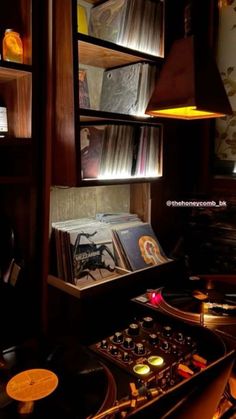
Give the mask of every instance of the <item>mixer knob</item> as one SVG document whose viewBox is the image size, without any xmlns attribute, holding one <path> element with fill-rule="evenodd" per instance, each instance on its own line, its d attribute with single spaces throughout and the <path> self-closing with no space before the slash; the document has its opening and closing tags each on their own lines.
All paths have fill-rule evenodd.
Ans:
<svg viewBox="0 0 236 419">
<path fill-rule="evenodd" d="M 167 337 L 170 337 L 172 334 L 172 328 L 169 326 L 165 326 L 163 329 L 163 335 Z"/>
<path fill-rule="evenodd" d="M 100 348 L 103 349 L 107 349 L 108 347 L 107 341 L 105 339 L 101 341 Z"/>
<path fill-rule="evenodd" d="M 145 348 L 143 344 L 141 343 L 136 343 L 135 348 L 135 353 L 138 355 L 143 355 L 145 352 Z"/>
<path fill-rule="evenodd" d="M 150 344 L 154 345 L 158 343 L 159 341 L 157 334 L 153 333 L 149 335 L 149 340 Z"/>
<path fill-rule="evenodd" d="M 112 338 L 115 343 L 122 343 L 123 341 L 123 336 L 121 332 L 116 332 L 113 337 L 114 338 Z"/>
<path fill-rule="evenodd" d="M 132 339 L 128 337 L 126 339 L 125 337 L 124 343 L 125 344 L 123 344 L 126 349 L 132 349 L 134 347 L 134 343 Z"/>
<path fill-rule="evenodd" d="M 152 328 L 154 325 L 154 319 L 152 317 L 146 316 L 148 317 L 144 317 L 143 320 L 143 327 L 146 328 Z"/>
<path fill-rule="evenodd" d="M 111 345 L 110 352 L 111 354 L 115 356 L 119 355 L 118 354 L 118 350 L 117 346 L 113 345 L 112 347 Z"/>
<path fill-rule="evenodd" d="M 131 323 L 129 326 L 128 331 L 129 335 L 133 336 L 137 336 L 139 333 L 139 325 L 136 323 Z"/>
<path fill-rule="evenodd" d="M 122 360 L 125 362 L 129 362 L 131 358 L 128 352 L 124 352 L 122 356 Z"/>
<path fill-rule="evenodd" d="M 184 336 L 182 332 L 178 332 L 176 336 L 176 340 L 181 343 L 183 343 L 184 339 Z"/>
<path fill-rule="evenodd" d="M 162 341 L 161 346 L 161 347 L 164 351 L 168 351 L 170 346 L 168 341 Z"/>
</svg>

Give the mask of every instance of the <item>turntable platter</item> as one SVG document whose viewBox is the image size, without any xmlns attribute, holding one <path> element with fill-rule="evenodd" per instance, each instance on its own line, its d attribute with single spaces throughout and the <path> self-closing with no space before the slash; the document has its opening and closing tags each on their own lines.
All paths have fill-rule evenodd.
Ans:
<svg viewBox="0 0 236 419">
<path fill-rule="evenodd" d="M 204 325 L 208 327 L 213 327 L 221 325 L 227 325 L 236 324 L 236 290 L 235 286 L 227 284 L 217 281 L 208 283 L 200 281 L 192 281 L 186 289 L 168 288 L 162 287 L 149 293 L 149 292 L 144 296 L 137 297 L 134 301 L 143 303 L 164 313 L 185 321 L 195 324 Z"/>
<path fill-rule="evenodd" d="M 209 327 L 222 324 L 236 324 L 236 297 L 235 288 L 226 287 L 224 283 L 214 283 L 210 288 L 204 287 L 199 287 L 193 284 L 191 288 L 186 290 L 178 290 L 162 288 L 160 291 L 162 296 L 159 307 L 170 314 L 179 318 L 196 323 L 200 323 Z"/>
<path fill-rule="evenodd" d="M 84 419 L 114 405 L 116 398 L 116 383 L 112 373 L 104 364 L 94 358 L 87 349 L 79 344 L 75 338 L 65 337 L 55 343 L 47 342 L 28 342 L 19 346 L 3 349 L 3 358 L 5 362 L 0 370 L 0 419 L 19 419 L 22 408 L 22 403 L 28 403 L 31 419 L 50 419 L 55 416 L 64 419 Z"/>
</svg>

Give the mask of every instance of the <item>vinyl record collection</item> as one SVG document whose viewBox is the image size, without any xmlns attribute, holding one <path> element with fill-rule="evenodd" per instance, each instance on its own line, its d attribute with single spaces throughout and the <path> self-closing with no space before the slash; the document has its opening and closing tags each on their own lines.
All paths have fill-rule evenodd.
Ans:
<svg viewBox="0 0 236 419">
<path fill-rule="evenodd" d="M 80 134 L 81 154 L 81 167 L 82 179 L 102 179 L 140 177 L 157 177 L 161 175 L 161 163 L 162 130 L 161 126 L 146 126 L 116 125 L 81 126 Z"/>
<path fill-rule="evenodd" d="M 168 262 L 169 260 L 166 256 L 150 224 L 141 221 L 136 214 L 122 213 L 116 214 L 98 214 L 96 219 L 84 219 L 68 220 L 60 222 L 56 222 L 52 224 L 54 245 L 56 252 L 57 273 L 58 277 L 79 287 L 95 285 L 118 276 L 116 268 L 123 268 L 125 273 Z"/>
<path fill-rule="evenodd" d="M 103 79 L 100 104 L 100 110 L 103 111 L 134 115 L 138 116 L 145 115 L 145 111 L 154 88 L 156 76 L 156 66 L 144 63 L 137 63 L 105 71 L 103 75 Z"/>
<path fill-rule="evenodd" d="M 162 37 L 163 31 L 163 4 L 161 1 L 141 0 L 109 0 L 92 8 L 91 11 L 89 25 L 89 35 L 96 37 L 136 50 L 145 52 L 157 56 L 163 56 L 163 41 Z"/>
<path fill-rule="evenodd" d="M 102 71 L 96 67 L 88 66 L 80 66 L 79 75 L 79 97 L 80 107 L 84 109 L 93 109 L 94 105 L 99 111 L 118 113 L 139 116 L 145 116 L 145 111 L 153 91 L 157 74 L 157 70 L 155 66 L 147 63 L 137 63 Z M 96 84 L 93 83 L 96 79 Z"/>
</svg>

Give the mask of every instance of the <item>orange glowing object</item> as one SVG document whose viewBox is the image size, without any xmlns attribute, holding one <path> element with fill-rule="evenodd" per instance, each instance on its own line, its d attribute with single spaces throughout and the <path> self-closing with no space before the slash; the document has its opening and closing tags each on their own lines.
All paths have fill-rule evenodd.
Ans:
<svg viewBox="0 0 236 419">
<path fill-rule="evenodd" d="M 44 369 L 29 369 L 31 370 L 26 370 L 18 374 L 11 378 L 7 384 L 6 389 L 8 396 L 15 400 L 22 402 L 30 402 L 41 399 L 49 395 L 55 390 L 58 385 L 58 377 L 52 371 Z"/>
<path fill-rule="evenodd" d="M 16 62 L 19 63 L 23 63 L 23 46 L 21 38 L 20 39 L 20 34 L 12 29 L 6 29 L 5 34 L 3 40 L 3 60 L 8 61 Z"/>
<path fill-rule="evenodd" d="M 211 112 L 202 110 L 198 110 L 196 106 L 185 106 L 187 107 L 183 107 L 168 109 L 162 109 L 150 112 L 153 116 L 170 117 L 172 117 L 178 119 L 195 119 L 214 118 L 221 117 L 225 115 L 226 114 L 221 113 Z"/>
</svg>

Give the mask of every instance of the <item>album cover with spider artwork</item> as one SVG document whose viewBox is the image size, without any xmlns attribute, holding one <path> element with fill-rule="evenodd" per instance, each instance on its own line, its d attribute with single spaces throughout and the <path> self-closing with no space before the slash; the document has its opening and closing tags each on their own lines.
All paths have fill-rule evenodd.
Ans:
<svg viewBox="0 0 236 419">
<path fill-rule="evenodd" d="M 100 223 L 96 223 L 91 226 L 82 226 L 68 232 L 67 233 L 67 238 L 70 251 L 71 272 L 73 277 L 72 283 L 79 284 L 89 281 L 91 282 L 108 277 L 115 271 L 115 261 L 111 230 L 109 227 Z"/>
</svg>

